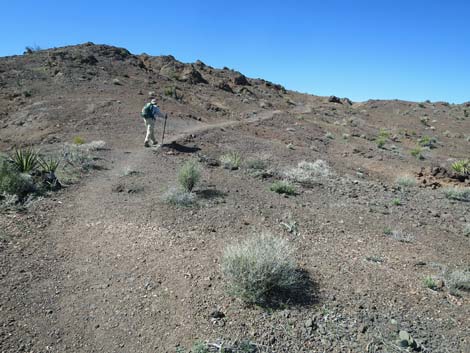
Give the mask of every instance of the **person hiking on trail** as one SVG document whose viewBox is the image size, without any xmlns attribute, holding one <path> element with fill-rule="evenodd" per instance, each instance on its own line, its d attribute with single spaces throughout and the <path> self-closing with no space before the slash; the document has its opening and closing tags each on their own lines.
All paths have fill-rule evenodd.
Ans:
<svg viewBox="0 0 470 353">
<path fill-rule="evenodd" d="M 143 108 L 141 114 L 144 120 L 146 128 L 146 135 L 144 143 L 144 147 L 150 147 L 150 142 L 153 146 L 157 144 L 157 140 L 155 139 L 154 132 L 155 122 L 157 117 L 165 118 L 165 114 L 162 113 L 157 105 L 156 99 L 152 99 L 151 102 L 146 104 Z"/>
</svg>

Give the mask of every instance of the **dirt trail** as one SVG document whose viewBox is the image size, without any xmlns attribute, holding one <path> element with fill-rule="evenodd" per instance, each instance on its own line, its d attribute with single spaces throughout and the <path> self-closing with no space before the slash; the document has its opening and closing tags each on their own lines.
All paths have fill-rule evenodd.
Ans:
<svg viewBox="0 0 470 353">
<path fill-rule="evenodd" d="M 47 242 L 55 265 L 47 277 L 31 286 L 26 297 L 35 298 L 39 292 L 47 315 L 37 315 L 32 305 L 25 328 L 41 341 L 35 347 L 48 346 L 55 352 L 71 351 L 76 352 L 148 352 L 154 349 L 159 352 L 174 350 L 174 345 L 182 339 L 189 339 L 197 329 L 198 322 L 193 319 L 196 307 L 190 300 L 194 288 L 188 287 L 186 274 L 192 269 L 187 267 L 191 262 L 185 260 L 185 252 L 196 245 L 177 239 L 172 232 L 172 225 L 164 218 L 165 210 L 159 208 L 162 194 L 171 183 L 176 171 L 173 160 L 157 149 L 156 154 L 139 146 L 128 149 L 111 151 L 112 168 L 85 181 L 81 187 L 67 194 L 48 229 Z M 271 111 L 243 121 L 231 121 L 179 131 L 169 136 L 167 141 L 181 140 L 189 135 L 212 129 L 253 123 L 272 118 L 278 111 Z M 116 187 L 132 183 L 135 190 L 129 192 L 112 192 Z M 202 257 L 196 261 L 198 267 L 214 267 L 210 259 Z M 126 174 L 132 171 L 138 172 L 138 176 L 130 182 Z M 179 330 L 177 334 L 166 337 L 157 333 Z"/>
</svg>

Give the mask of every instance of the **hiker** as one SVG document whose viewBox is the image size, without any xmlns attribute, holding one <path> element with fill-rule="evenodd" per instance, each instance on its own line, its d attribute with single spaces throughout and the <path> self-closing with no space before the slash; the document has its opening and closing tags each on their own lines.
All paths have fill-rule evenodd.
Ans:
<svg viewBox="0 0 470 353">
<path fill-rule="evenodd" d="M 150 147 L 150 142 L 153 146 L 157 144 L 154 134 L 154 130 L 156 118 L 157 117 L 165 118 L 165 114 L 162 113 L 157 105 L 156 99 L 152 99 L 151 102 L 146 104 L 143 108 L 141 114 L 144 120 L 146 128 L 146 135 L 144 143 L 144 147 Z"/>
</svg>

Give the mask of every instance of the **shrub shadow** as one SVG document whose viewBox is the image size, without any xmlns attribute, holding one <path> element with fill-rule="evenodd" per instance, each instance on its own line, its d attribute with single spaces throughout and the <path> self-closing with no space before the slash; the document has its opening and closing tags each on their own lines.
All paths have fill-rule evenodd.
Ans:
<svg viewBox="0 0 470 353">
<path fill-rule="evenodd" d="M 227 194 L 224 192 L 214 189 L 204 189 L 202 190 L 198 190 L 194 191 L 197 196 L 203 199 L 207 199 L 208 200 L 218 198 L 222 198 L 226 196 Z"/>
<path fill-rule="evenodd" d="M 263 303 L 257 304 L 261 307 L 268 309 L 283 309 L 287 307 L 305 307 L 317 304 L 319 303 L 319 290 L 318 283 L 314 281 L 306 270 L 302 269 L 297 270 L 300 279 L 298 285 L 289 289 L 280 290 L 278 289 L 272 291 Z"/>
<path fill-rule="evenodd" d="M 168 144 L 164 144 L 161 146 L 162 148 L 171 149 L 181 153 L 193 153 L 197 152 L 201 150 L 199 147 L 195 146 L 191 147 L 192 146 L 185 146 L 180 144 L 176 142 L 172 142 Z"/>
</svg>

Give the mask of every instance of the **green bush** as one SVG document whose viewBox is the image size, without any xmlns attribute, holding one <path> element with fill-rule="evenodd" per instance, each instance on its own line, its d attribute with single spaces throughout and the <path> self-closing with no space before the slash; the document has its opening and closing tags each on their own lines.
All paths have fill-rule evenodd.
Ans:
<svg viewBox="0 0 470 353">
<path fill-rule="evenodd" d="M 281 180 L 282 181 L 277 181 L 271 184 L 270 189 L 270 190 L 280 194 L 292 195 L 296 195 L 296 190 L 295 186 L 290 183 L 289 181 Z"/>
<path fill-rule="evenodd" d="M 196 161 L 191 160 L 191 161 L 186 162 L 180 170 L 178 177 L 178 180 L 182 188 L 187 192 L 191 192 L 199 181 L 201 176 L 201 171 L 199 166 Z"/>
<path fill-rule="evenodd" d="M 225 154 L 220 157 L 220 161 L 222 165 L 225 169 L 234 170 L 239 169 L 242 159 L 240 153 L 236 151 L 231 151 L 226 154 Z"/>
<path fill-rule="evenodd" d="M 15 153 L 11 156 L 11 160 L 20 173 L 29 173 L 33 171 L 37 167 L 38 163 L 38 153 L 31 147 L 23 149 L 15 149 Z"/>
<path fill-rule="evenodd" d="M 291 248 L 288 243 L 284 239 L 270 235 L 262 235 L 250 238 L 238 244 L 232 245 L 226 248 L 222 261 L 222 270 L 228 285 L 229 293 L 239 298 L 248 303 L 262 303 L 266 302 L 274 291 L 291 289 L 299 283 L 300 277 L 297 272 L 295 262 L 293 258 Z"/>
</svg>

